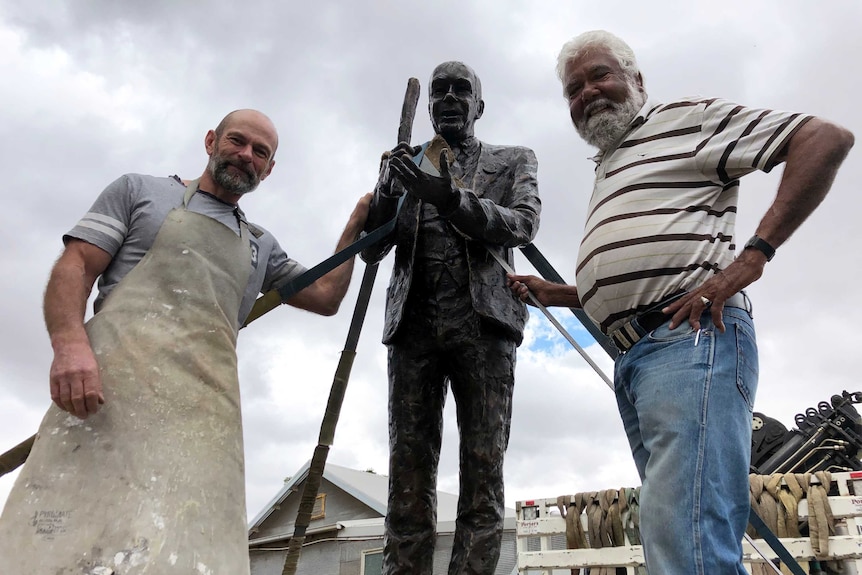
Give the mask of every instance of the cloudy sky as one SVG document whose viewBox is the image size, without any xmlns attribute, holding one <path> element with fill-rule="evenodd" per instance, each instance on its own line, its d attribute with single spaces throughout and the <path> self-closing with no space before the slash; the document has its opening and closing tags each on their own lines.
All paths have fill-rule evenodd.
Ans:
<svg viewBox="0 0 862 575">
<path fill-rule="evenodd" d="M 536 151 L 544 210 L 536 244 L 563 276 L 571 281 L 592 178 L 591 152 L 570 125 L 553 66 L 561 44 L 582 31 L 604 27 L 625 38 L 636 51 L 650 95 L 660 100 L 689 95 L 721 96 L 748 105 L 808 112 L 836 121 L 862 137 L 862 113 L 858 111 L 861 4 L 854 0 L 815 3 L 804 0 L 698 2 L 523 2 L 508 0 L 285 2 L 53 0 L 0 0 L 0 160 L 6 180 L 7 207 L 0 212 L 0 386 L 0 452 L 33 434 L 50 402 L 47 375 L 52 355 L 41 317 L 41 294 L 65 232 L 78 220 L 104 186 L 125 172 L 198 177 L 205 164 L 203 137 L 228 111 L 256 107 L 271 115 L 281 134 L 274 174 L 242 204 L 249 218 L 274 232 L 289 254 L 310 267 L 330 254 L 357 197 L 373 187 L 380 152 L 394 145 L 401 102 L 408 77 L 419 77 L 423 90 L 413 141 L 426 141 L 432 132 L 425 110 L 427 79 L 435 64 L 455 58 L 471 64 L 482 78 L 486 107 L 476 135 L 490 143 L 527 145 Z M 862 307 L 859 303 L 861 145 L 856 145 L 823 205 L 780 251 L 752 289 L 761 353 L 761 380 L 755 408 L 792 427 L 794 415 L 843 390 L 862 390 L 856 359 L 862 346 Z M 506 461 L 507 502 L 638 484 L 612 395 L 601 380 L 541 316 L 534 314 L 519 352 L 512 434 Z M 247 466 L 248 515 L 253 517 L 312 455 L 330 386 L 345 339 L 364 265 L 359 265 L 340 314 L 327 319 L 284 306 L 242 331 L 239 348 Z M 386 350 L 380 342 L 385 288 L 391 267 L 391 255 L 382 263 L 329 461 L 345 466 L 387 473 Z M 737 238 L 748 238 L 773 195 L 782 170 L 753 175 L 743 182 Z M 457 494 L 457 427 L 449 401 L 439 487 Z M 588 350 L 608 374 L 613 365 L 595 344 Z M 0 502 L 4 501 L 16 474 L 0 478 Z M 577 334 L 575 318 L 565 309 L 557 315 Z M 531 271 L 529 263 L 518 254 L 518 270 Z"/>
</svg>

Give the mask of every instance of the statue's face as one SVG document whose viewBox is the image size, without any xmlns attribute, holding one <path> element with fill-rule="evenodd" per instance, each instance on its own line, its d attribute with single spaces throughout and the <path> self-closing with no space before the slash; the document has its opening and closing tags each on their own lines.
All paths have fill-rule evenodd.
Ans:
<svg viewBox="0 0 862 575">
<path fill-rule="evenodd" d="M 449 139 L 462 140 L 473 135 L 474 123 L 482 115 L 484 104 L 481 98 L 479 83 L 471 69 L 459 62 L 447 62 L 437 67 L 432 74 L 429 89 L 429 111 L 435 132 Z"/>
</svg>

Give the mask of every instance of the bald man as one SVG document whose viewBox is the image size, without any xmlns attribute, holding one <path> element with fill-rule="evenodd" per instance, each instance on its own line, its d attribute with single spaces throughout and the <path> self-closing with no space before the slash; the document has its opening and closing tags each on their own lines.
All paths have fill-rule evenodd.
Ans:
<svg viewBox="0 0 862 575">
<path fill-rule="evenodd" d="M 44 315 L 55 356 L 49 373 L 53 405 L 45 416 L 30 456 L 16 482 L 0 520 L 0 573 L 168 574 L 209 573 L 249 573 L 240 404 L 235 346 L 237 333 L 261 291 L 278 288 L 306 270 L 287 255 L 269 232 L 247 221 L 237 202 L 271 174 L 279 140 L 271 119 L 256 110 L 237 110 L 227 115 L 203 140 L 209 160 L 199 180 L 126 174 L 108 186 L 77 225 L 62 238 L 66 247 L 53 269 L 45 294 Z M 321 315 L 335 314 L 346 292 L 354 266 L 352 258 L 285 302 Z M 365 223 L 371 195 L 360 198 L 339 241 L 337 250 L 357 239 Z M 97 277 L 99 281 L 93 319 L 84 324 L 85 304 Z"/>
</svg>

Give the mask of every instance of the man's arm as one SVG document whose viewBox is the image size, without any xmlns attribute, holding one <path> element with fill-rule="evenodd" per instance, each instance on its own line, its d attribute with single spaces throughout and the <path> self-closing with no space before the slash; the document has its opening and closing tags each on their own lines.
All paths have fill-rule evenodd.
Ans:
<svg viewBox="0 0 862 575">
<path fill-rule="evenodd" d="M 551 282 L 532 275 L 525 275 L 507 274 L 507 284 L 514 295 L 524 302 L 531 303 L 527 292 L 532 293 L 539 303 L 547 307 L 557 306 L 561 307 L 582 308 L 576 286 Z"/>
<path fill-rule="evenodd" d="M 774 248 L 781 246 L 824 199 L 832 184 L 839 168 L 854 143 L 854 135 L 844 128 L 820 119 L 812 118 L 795 133 L 786 144 L 779 160 L 786 164 L 775 199 L 761 220 L 755 233 Z M 763 253 L 755 249 L 744 249 L 733 263 L 685 297 L 665 309 L 674 316 L 669 327 L 673 328 L 687 319 L 696 330 L 700 327 L 699 317 L 705 306 L 700 297 L 710 300 L 713 321 L 720 330 L 725 331 L 721 315 L 726 300 L 761 277 L 767 260 Z"/>
<path fill-rule="evenodd" d="M 812 118 L 789 140 L 779 161 L 785 161 L 785 168 L 775 199 L 757 228 L 756 234 L 775 248 L 783 244 L 823 200 L 831 187 L 838 170 L 854 143 L 854 136 L 848 130 L 823 120 Z"/>
<path fill-rule="evenodd" d="M 315 282 L 286 301 L 289 305 L 326 316 L 334 315 L 338 311 L 341 302 L 345 296 L 348 289 L 354 266 L 355 257 L 350 259 L 320 278 Z M 368 216 L 372 193 L 367 193 L 359 200 L 351 215 L 335 250 L 340 251 L 358 239 Z"/>
<path fill-rule="evenodd" d="M 44 317 L 54 353 L 50 374 L 51 398 L 59 408 L 83 419 L 97 412 L 104 400 L 98 366 L 85 330 L 83 321 L 87 300 L 97 277 L 106 269 L 111 260 L 110 254 L 92 244 L 79 240 L 71 239 L 52 270 L 44 297 Z"/>
</svg>

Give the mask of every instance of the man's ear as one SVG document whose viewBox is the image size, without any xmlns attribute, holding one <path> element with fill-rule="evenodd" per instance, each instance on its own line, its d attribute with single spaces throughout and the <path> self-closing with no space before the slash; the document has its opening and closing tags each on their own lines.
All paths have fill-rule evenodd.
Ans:
<svg viewBox="0 0 862 575">
<path fill-rule="evenodd" d="M 477 110 L 476 119 L 478 119 L 482 117 L 484 109 L 484 100 L 480 99 L 477 106 Z"/>
<path fill-rule="evenodd" d="M 205 137 L 205 148 L 208 155 L 212 155 L 215 146 L 216 138 L 215 132 L 213 130 L 209 130 Z"/>
<path fill-rule="evenodd" d="M 638 86 L 642 92 L 644 91 L 644 87 L 643 78 L 641 72 L 638 72 L 636 77 L 636 81 Z"/>
</svg>

